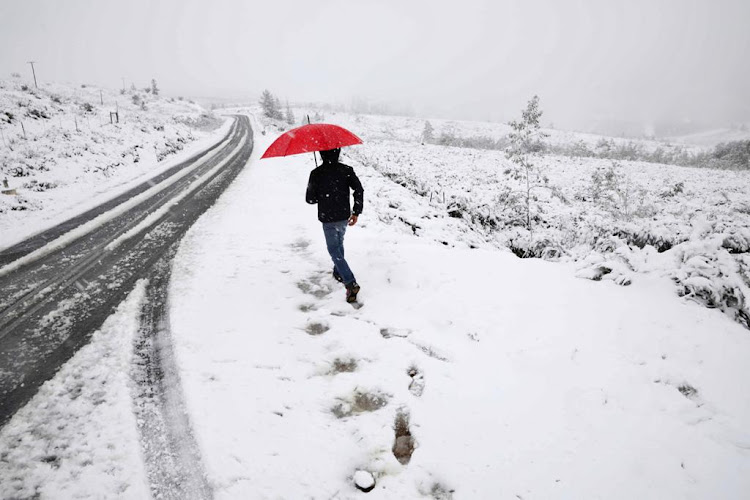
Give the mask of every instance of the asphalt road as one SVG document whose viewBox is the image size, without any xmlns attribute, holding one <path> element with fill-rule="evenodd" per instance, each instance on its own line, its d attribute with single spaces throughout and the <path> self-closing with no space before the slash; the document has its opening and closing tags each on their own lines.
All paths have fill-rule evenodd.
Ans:
<svg viewBox="0 0 750 500">
<path fill-rule="evenodd" d="M 151 180 L 96 208 L 0 253 L 0 286 L 0 426 L 4 425 L 79 348 L 84 345 L 132 289 L 137 280 L 148 277 L 153 267 L 184 234 L 200 215 L 211 206 L 247 163 L 253 148 L 253 133 L 247 117 L 238 117 L 223 143 L 168 170 Z M 69 231 L 80 233 L 74 239 Z"/>
</svg>

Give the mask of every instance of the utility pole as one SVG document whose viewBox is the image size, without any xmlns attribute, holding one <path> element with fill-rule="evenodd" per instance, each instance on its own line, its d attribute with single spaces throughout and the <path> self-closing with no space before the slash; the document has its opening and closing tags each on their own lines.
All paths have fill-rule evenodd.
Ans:
<svg viewBox="0 0 750 500">
<path fill-rule="evenodd" d="M 103 92 L 101 88 L 100 90 L 100 102 L 102 106 L 103 104 Z"/>
<path fill-rule="evenodd" d="M 125 77 L 121 77 L 123 85 L 123 91 L 127 90 L 126 89 L 125 84 Z"/>
<path fill-rule="evenodd" d="M 35 61 L 31 61 L 27 62 L 31 65 L 32 69 L 33 77 L 34 77 L 35 87 L 38 88 L 37 81 L 35 74 L 35 69 L 34 67 Z"/>
</svg>

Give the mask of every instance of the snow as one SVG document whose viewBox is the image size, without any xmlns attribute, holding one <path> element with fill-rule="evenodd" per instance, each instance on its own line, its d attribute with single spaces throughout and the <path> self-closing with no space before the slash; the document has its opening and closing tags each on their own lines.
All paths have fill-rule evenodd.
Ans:
<svg viewBox="0 0 750 500">
<path fill-rule="evenodd" d="M 355 472 L 353 479 L 356 485 L 359 489 L 363 490 L 368 491 L 374 487 L 375 481 L 373 477 L 370 473 L 366 471 L 359 470 Z"/>
<path fill-rule="evenodd" d="M 133 353 L 133 341 L 139 325 L 139 311 L 145 296 L 145 282 L 139 282 L 129 296 L 93 336 L 89 344 L 80 349 L 51 380 L 45 383 L 31 401 L 14 416 L 0 431 L 0 498 L 110 498 L 135 499 L 148 498 L 149 492 L 132 405 L 130 373 Z"/>
<path fill-rule="evenodd" d="M 198 168 L 213 157 L 219 151 L 217 150 L 208 154 L 196 162 L 159 183 L 121 203 L 112 209 L 78 226 L 36 250 L 0 268 L 0 276 L 19 268 L 71 243 L 91 232 L 124 213 L 172 185 L 181 179 L 191 174 Z M 139 233 L 143 228 L 148 226 L 172 206 L 196 188 L 200 183 L 194 182 L 191 188 L 163 207 L 149 215 L 146 219 L 108 245 L 106 249 L 111 250 L 124 241 Z M 226 159 L 210 171 L 213 173 L 226 163 Z M 218 147 L 224 147 L 230 141 L 226 139 Z M 232 155 L 238 151 L 240 146 L 233 150 Z M 185 160 L 181 155 L 180 161 Z"/>
<path fill-rule="evenodd" d="M 601 260 L 618 271 L 606 277 L 624 285 L 638 279 L 641 272 L 653 273 L 675 280 L 678 293 L 685 294 L 681 277 L 695 273 L 681 255 L 702 252 L 716 268 L 707 286 L 692 296 L 716 298 L 703 301 L 710 307 L 718 307 L 750 329 L 750 276 L 745 258 L 750 247 L 750 171 L 711 170 L 623 160 L 614 165 L 611 160 L 545 155 L 534 160 L 550 184 L 533 192 L 531 215 L 534 221 L 533 234 L 525 229 L 524 185 L 512 176 L 512 166 L 502 151 L 420 144 L 419 137 L 425 120 L 399 117 L 354 116 L 343 113 L 329 113 L 327 119 L 352 127 L 366 142 L 350 151 L 350 161 L 367 169 L 374 169 L 430 203 L 416 211 L 402 207 L 390 207 L 378 213 L 379 218 L 398 218 L 421 236 L 449 242 L 509 249 L 548 259 L 586 263 L 594 259 L 596 269 L 580 271 L 581 278 L 602 279 Z M 450 124 L 456 135 L 466 137 L 487 134 L 497 137 L 506 132 L 507 125 L 454 122 Z M 549 131 L 551 143 L 591 142 L 596 138 L 571 132 Z M 470 223 L 461 225 L 455 238 L 445 238 L 441 229 L 433 233 L 432 226 L 445 226 L 445 215 Z M 600 180 L 611 172 L 615 179 L 616 188 L 604 188 Z M 642 141 L 648 150 L 661 146 L 656 141 Z"/>
<path fill-rule="evenodd" d="M 132 91 L 122 94 L 113 90 L 57 84 L 45 84 L 39 89 L 22 90 L 20 83 L 0 79 L 0 131 L 3 135 L 0 151 L 0 181 L 7 179 L 10 188 L 16 190 L 17 195 L 0 195 L 0 248 L 4 248 L 106 201 L 184 160 L 187 156 L 203 151 L 214 145 L 229 129 L 232 120 L 213 116 L 196 104 L 159 97 L 136 91 L 147 103 L 147 110 L 142 109 L 131 101 Z M 109 112 L 119 108 L 120 124 L 110 124 Z M 84 111 L 82 105 L 94 106 L 91 112 Z M 100 106 L 100 90 L 105 104 Z M 14 117 L 9 121 L 7 112 Z M 80 124 L 76 131 L 75 120 Z"/>
<path fill-rule="evenodd" d="M 347 229 L 347 258 L 361 286 L 359 309 L 345 303 L 343 287 L 334 281 L 315 207 L 304 204 L 304 191 L 313 161 L 309 155 L 259 160 L 279 126 L 253 121 L 256 145 L 252 160 L 222 197 L 188 232 L 175 257 L 169 293 L 170 336 L 190 422 L 215 498 L 470 498 L 744 498 L 750 490 L 750 336 L 732 315 L 715 310 L 735 301 L 739 312 L 750 285 L 750 259 L 741 250 L 749 241 L 747 175 L 623 161 L 624 174 L 639 193 L 635 207 L 651 215 L 621 216 L 622 206 L 597 205 L 584 200 L 593 172 L 609 165 L 601 160 L 546 157 L 542 161 L 560 195 L 539 197 L 548 225 L 535 232 L 548 260 L 516 258 L 507 248 L 525 234 L 508 225 L 487 228 L 487 220 L 508 221 L 497 200 L 506 185 L 503 152 L 441 147 L 416 143 L 423 120 L 335 115 L 336 121 L 364 138 L 365 144 L 343 150 L 344 162 L 354 166 L 365 187 L 365 209 L 356 226 Z M 147 498 L 150 492 L 133 405 L 133 344 L 146 283 L 141 283 L 85 347 L 0 432 L 0 497 Z M 57 215 L 43 209 L 37 216 L 27 211 L 27 231 L 38 230 Z M 94 179 L 85 176 L 70 185 L 73 200 L 83 200 Z M 452 123 L 458 134 L 472 135 L 495 125 Z M 641 248 L 628 242 L 625 233 L 654 237 Z M 116 178 L 113 190 L 151 172 Z M 657 251 L 658 241 L 671 241 L 671 249 Z M 77 201 L 66 208 L 68 214 L 87 203 Z M 368 493 L 357 490 L 373 480 L 376 486 Z M 64 193 L 49 198 L 66 204 Z M 670 189 L 684 181 L 681 193 Z M 226 132 L 212 132 L 214 142 Z"/>
<path fill-rule="evenodd" d="M 429 201 L 396 184 L 375 169 L 353 163 L 366 189 L 365 212 L 347 235 L 347 257 L 361 285 L 361 310 L 344 303 L 344 289 L 330 277 L 331 266 L 314 208 L 302 203 L 311 161 L 305 156 L 257 161 L 272 137 L 259 138 L 254 159 L 222 198 L 188 233 L 176 257 L 170 295 L 175 351 L 196 436 L 217 498 L 353 498 L 359 494 L 352 479 L 356 471 L 370 471 L 378 480 L 372 498 L 560 498 L 742 498 L 750 488 L 750 403 L 748 399 L 750 340 L 745 330 L 725 315 L 677 297 L 670 281 L 653 274 L 640 274 L 628 288 L 576 278 L 577 263 L 519 259 L 491 244 L 472 249 L 467 242 L 476 236 L 463 220 L 437 216 Z M 413 455 L 403 463 L 393 455 L 400 420 L 413 438 Z M 424 227 L 416 231 L 402 221 L 418 221 Z"/>
</svg>

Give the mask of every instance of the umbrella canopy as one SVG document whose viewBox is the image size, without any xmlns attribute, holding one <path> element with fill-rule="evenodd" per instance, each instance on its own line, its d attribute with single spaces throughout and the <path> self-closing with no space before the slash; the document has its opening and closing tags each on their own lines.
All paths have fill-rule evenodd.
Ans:
<svg viewBox="0 0 750 500">
<path fill-rule="evenodd" d="M 261 158 L 277 157 L 319 151 L 323 151 L 362 143 L 361 139 L 349 131 L 337 125 L 317 123 L 309 124 L 296 128 L 284 133 L 271 144 Z"/>
</svg>

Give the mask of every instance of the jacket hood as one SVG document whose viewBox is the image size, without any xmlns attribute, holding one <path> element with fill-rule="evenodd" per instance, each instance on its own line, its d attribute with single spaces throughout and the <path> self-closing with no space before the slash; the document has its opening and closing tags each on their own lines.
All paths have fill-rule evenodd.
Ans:
<svg viewBox="0 0 750 500">
<path fill-rule="evenodd" d="M 321 158 L 324 163 L 337 163 L 339 158 L 340 152 L 340 148 L 324 151 L 320 151 Z"/>
</svg>

